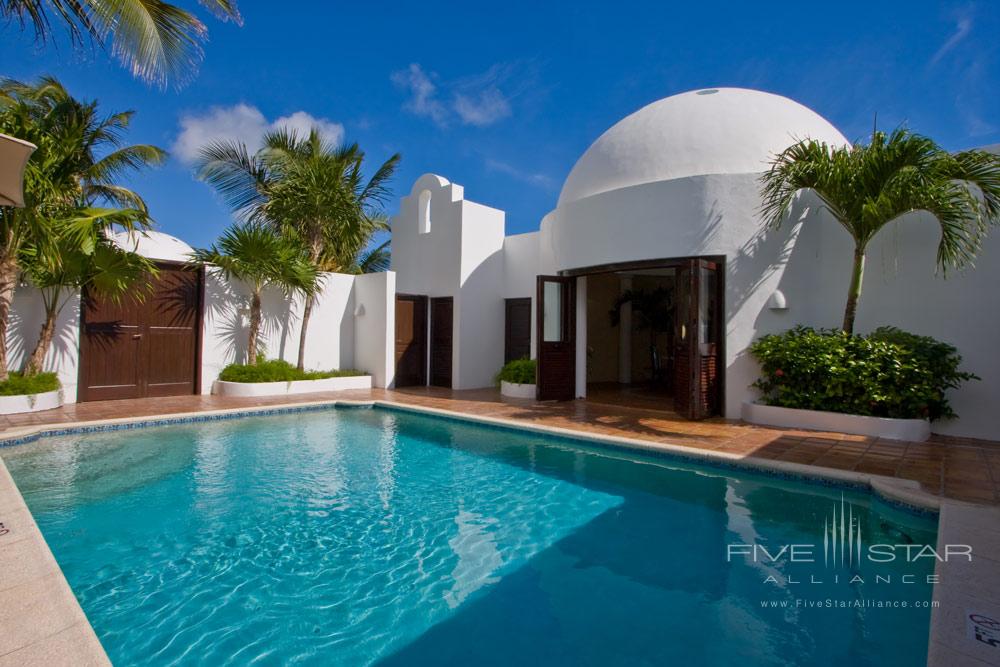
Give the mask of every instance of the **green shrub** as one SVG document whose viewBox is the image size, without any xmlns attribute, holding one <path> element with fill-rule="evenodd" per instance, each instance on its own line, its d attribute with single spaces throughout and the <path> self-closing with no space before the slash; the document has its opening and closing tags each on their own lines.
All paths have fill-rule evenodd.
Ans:
<svg viewBox="0 0 1000 667">
<path fill-rule="evenodd" d="M 762 377 L 751 385 L 763 393 L 762 401 L 767 405 L 881 417 L 945 419 L 957 416 L 947 401 L 946 390 L 958 387 L 962 382 L 979 379 L 974 374 L 958 370 L 962 358 L 953 346 L 929 337 L 918 336 L 890 327 L 883 327 L 866 336 L 848 334 L 838 330 L 816 330 L 806 327 L 797 327 L 782 334 L 764 336 L 750 346 L 750 351 L 761 364 Z"/>
<path fill-rule="evenodd" d="M 536 377 L 536 361 L 532 359 L 518 359 L 505 364 L 496 377 L 496 383 L 498 384 L 502 381 L 518 384 L 534 384 Z"/>
<path fill-rule="evenodd" d="M 302 380 L 313 380 L 340 377 L 362 376 L 368 374 L 362 371 L 351 369 L 347 369 L 323 371 L 301 371 L 291 364 L 283 360 L 266 360 L 260 359 L 256 365 L 232 364 L 224 368 L 218 378 L 223 381 L 250 383 L 275 382 L 286 382 Z"/>
<path fill-rule="evenodd" d="M 0 396 L 12 396 L 44 393 L 59 389 L 60 385 L 57 375 L 51 372 L 41 373 L 25 378 L 21 372 L 11 372 L 7 381 L 0 383 Z"/>
</svg>

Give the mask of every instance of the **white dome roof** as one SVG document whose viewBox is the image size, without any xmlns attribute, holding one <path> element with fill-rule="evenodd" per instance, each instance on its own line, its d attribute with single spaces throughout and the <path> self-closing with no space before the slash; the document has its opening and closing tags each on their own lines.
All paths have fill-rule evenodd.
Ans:
<svg viewBox="0 0 1000 667">
<path fill-rule="evenodd" d="M 112 240 L 120 247 L 136 253 L 147 258 L 167 261 L 186 262 L 190 260 L 189 254 L 193 252 L 193 248 L 183 241 L 175 237 L 162 232 L 148 231 L 131 234 L 123 231 L 116 234 Z"/>
<path fill-rule="evenodd" d="M 770 158 L 797 141 L 808 138 L 837 145 L 848 144 L 847 140 L 834 126 L 809 108 L 782 96 L 749 89 L 719 88 L 686 92 L 656 101 L 619 121 L 596 140 L 575 164 L 564 184 L 559 199 L 560 205 L 600 193 L 636 185 L 698 175 L 764 172 Z"/>
</svg>

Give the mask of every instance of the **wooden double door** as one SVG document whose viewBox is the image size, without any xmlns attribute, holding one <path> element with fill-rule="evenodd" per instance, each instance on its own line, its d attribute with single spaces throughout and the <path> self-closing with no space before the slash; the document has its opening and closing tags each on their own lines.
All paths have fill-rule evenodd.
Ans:
<svg viewBox="0 0 1000 667">
<path fill-rule="evenodd" d="M 429 298 L 425 295 L 401 295 L 396 296 L 396 315 L 395 348 L 396 364 L 395 387 L 431 385 L 452 388 L 453 344 L 453 326 L 454 310 L 452 297 L 441 297 Z"/>
<path fill-rule="evenodd" d="M 97 297 L 86 293 L 82 294 L 79 387 L 78 401 L 90 401 L 195 394 L 199 389 L 200 351 L 203 271 L 174 264 L 160 264 L 158 274 L 149 278 L 150 289 L 141 296 L 129 295 L 117 301 Z"/>
<path fill-rule="evenodd" d="M 674 268 L 674 328 L 673 409 L 689 419 L 701 419 L 719 414 L 722 408 L 723 385 L 722 326 L 724 317 L 723 265 L 719 259 L 684 258 L 598 267 L 573 275 L 557 276 L 538 276 L 536 330 L 537 348 L 537 396 L 539 400 L 572 400 L 576 395 L 576 276 L 634 269 Z"/>
</svg>

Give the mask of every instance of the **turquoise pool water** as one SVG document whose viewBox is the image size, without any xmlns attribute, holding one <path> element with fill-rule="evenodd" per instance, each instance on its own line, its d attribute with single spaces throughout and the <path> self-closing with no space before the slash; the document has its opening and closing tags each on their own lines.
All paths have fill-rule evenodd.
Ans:
<svg viewBox="0 0 1000 667">
<path fill-rule="evenodd" d="M 599 448 L 567 440 L 378 408 L 331 410 L 55 438 L 0 452 L 107 651 L 117 665 L 369 664 L 556 665 L 923 665 L 930 611 L 913 605 L 930 599 L 932 563 L 850 563 L 854 545 L 823 560 L 824 522 L 842 507 L 859 523 L 863 543 L 935 543 L 936 521 L 897 511 L 862 493 Z M 740 556 L 753 543 L 778 553 L 779 545 L 817 545 L 817 563 Z M 908 607 L 807 607 L 801 601 L 905 601 Z"/>
</svg>

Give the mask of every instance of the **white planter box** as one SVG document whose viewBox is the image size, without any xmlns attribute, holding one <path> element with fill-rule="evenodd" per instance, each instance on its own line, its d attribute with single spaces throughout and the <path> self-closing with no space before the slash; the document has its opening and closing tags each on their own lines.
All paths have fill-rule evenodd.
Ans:
<svg viewBox="0 0 1000 667">
<path fill-rule="evenodd" d="M 35 412 L 57 408 L 63 405 L 62 388 L 48 392 L 37 394 L 9 396 L 0 396 L 0 414 L 9 414 Z"/>
<path fill-rule="evenodd" d="M 372 379 L 370 375 L 362 376 L 340 377 L 313 380 L 306 380 L 286 382 L 246 383 L 216 380 L 213 385 L 212 393 L 217 395 L 243 397 L 253 397 L 283 395 L 288 395 L 356 389 L 370 389 L 372 385 Z"/>
<path fill-rule="evenodd" d="M 930 437 L 930 422 L 924 419 L 893 419 L 771 406 L 745 401 L 742 405 L 741 416 L 744 421 L 756 424 L 773 426 L 845 433 L 919 442 L 926 440 Z"/>
<path fill-rule="evenodd" d="M 536 384 L 526 384 L 510 383 L 505 381 L 501 381 L 501 394 L 508 397 L 526 399 L 536 399 Z"/>
</svg>

